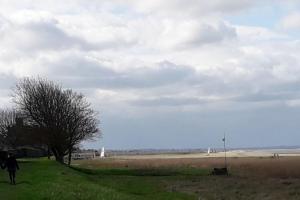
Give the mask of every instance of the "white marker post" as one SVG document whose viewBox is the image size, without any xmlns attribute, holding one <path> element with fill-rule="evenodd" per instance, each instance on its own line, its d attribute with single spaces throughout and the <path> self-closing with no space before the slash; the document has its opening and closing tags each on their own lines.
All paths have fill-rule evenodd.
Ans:
<svg viewBox="0 0 300 200">
<path fill-rule="evenodd" d="M 100 158 L 104 158 L 105 156 L 105 151 L 103 146 L 101 150 Z"/>
</svg>

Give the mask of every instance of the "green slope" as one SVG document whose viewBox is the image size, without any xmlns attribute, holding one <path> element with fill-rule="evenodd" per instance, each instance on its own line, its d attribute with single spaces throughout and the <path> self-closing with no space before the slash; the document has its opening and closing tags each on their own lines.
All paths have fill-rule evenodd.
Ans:
<svg viewBox="0 0 300 200">
<path fill-rule="evenodd" d="M 147 199 L 155 200 L 164 199 L 193 199 L 193 197 L 180 193 L 166 191 L 166 189 L 161 183 L 160 178 L 156 178 L 153 174 L 141 174 L 141 172 L 123 171 L 117 171 L 118 173 L 109 169 L 107 171 L 103 170 L 91 170 L 73 169 L 59 164 L 54 161 L 44 160 L 28 160 L 20 162 L 21 171 L 17 172 L 17 185 L 10 185 L 8 182 L 8 175 L 6 171 L 2 170 L 0 172 L 0 199 L 10 200 L 35 199 L 63 200 L 64 199 L 102 199 L 109 200 L 120 199 L 124 200 Z"/>
</svg>

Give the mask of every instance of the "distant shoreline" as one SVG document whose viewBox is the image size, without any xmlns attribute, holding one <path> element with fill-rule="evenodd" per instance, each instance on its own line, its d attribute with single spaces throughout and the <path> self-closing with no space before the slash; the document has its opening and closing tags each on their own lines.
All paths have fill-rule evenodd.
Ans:
<svg viewBox="0 0 300 200">
<path fill-rule="evenodd" d="M 208 153 L 207 151 L 191 152 L 179 152 L 173 151 L 169 152 L 165 151 L 154 151 L 156 152 L 150 151 L 107 151 L 106 153 L 107 157 L 119 159 L 154 159 L 185 158 L 205 158 L 224 157 L 224 153 L 223 149 L 218 151 Z M 295 149 L 257 149 L 251 150 L 253 149 L 249 149 L 227 150 L 227 157 L 273 157 L 277 153 L 279 157 L 294 156 L 300 156 L 300 149 L 299 148 Z"/>
</svg>

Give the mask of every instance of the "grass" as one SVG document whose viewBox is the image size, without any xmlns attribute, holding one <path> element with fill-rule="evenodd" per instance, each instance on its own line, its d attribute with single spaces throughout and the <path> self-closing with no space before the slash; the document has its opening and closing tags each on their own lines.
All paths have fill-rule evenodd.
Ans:
<svg viewBox="0 0 300 200">
<path fill-rule="evenodd" d="M 222 167 L 224 163 L 223 158 L 199 158 L 171 159 L 107 159 L 103 161 L 78 161 L 75 163 L 82 167 L 99 170 L 113 170 L 117 168 L 127 169 L 128 171 L 133 170 L 136 174 L 139 170 L 149 172 L 157 170 L 166 176 L 152 177 L 156 181 L 164 184 L 168 191 L 188 193 L 194 195 L 199 199 L 206 200 L 217 200 L 221 199 L 240 200 L 250 200 L 254 199 L 263 200 L 281 200 L 283 199 L 296 200 L 300 199 L 300 157 L 282 157 L 279 159 L 255 157 L 248 158 L 228 158 L 230 176 L 208 176 L 209 169 L 216 167 Z"/>
<path fill-rule="evenodd" d="M 105 199 L 109 200 L 120 199 L 124 200 L 155 199 L 195 199 L 195 195 L 190 195 L 179 192 L 168 191 L 161 181 L 158 180 L 154 177 L 158 177 L 179 175 L 185 172 L 180 172 L 154 171 L 149 171 L 121 169 L 106 169 L 96 170 L 76 168 L 69 168 L 59 164 L 54 161 L 44 160 L 28 160 L 19 162 L 21 170 L 17 173 L 17 186 L 8 185 L 8 174 L 4 171 L 0 171 L 0 199 L 10 200 L 11 199 L 15 200 L 30 199 L 47 199 L 51 200 L 76 199 Z"/>
<path fill-rule="evenodd" d="M 25 160 L 20 163 L 21 170 L 17 173 L 17 186 L 8 185 L 7 171 L 0 171 L 0 199 L 10 200 L 11 199 L 55 199 L 75 199 L 136 200 L 147 199 L 151 200 L 180 199 L 190 199 L 213 200 L 217 199 L 244 200 L 257 199 L 261 200 L 286 199 L 292 200 L 300 199 L 300 157 L 295 157 L 285 158 L 283 157 L 279 159 L 263 158 L 228 158 L 230 175 L 228 176 L 212 176 L 208 175 L 212 167 L 222 166 L 223 160 L 218 158 L 196 159 L 156 159 L 126 160 L 114 159 L 78 161 L 70 168 L 45 159 L 33 160 Z"/>
</svg>

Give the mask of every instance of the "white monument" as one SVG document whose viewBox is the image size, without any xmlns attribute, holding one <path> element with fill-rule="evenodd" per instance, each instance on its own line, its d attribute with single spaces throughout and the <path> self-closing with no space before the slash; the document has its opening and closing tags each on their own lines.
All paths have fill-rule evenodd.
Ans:
<svg viewBox="0 0 300 200">
<path fill-rule="evenodd" d="M 103 146 L 101 150 L 100 158 L 104 158 L 105 156 L 105 151 Z"/>
<path fill-rule="evenodd" d="M 210 150 L 211 152 L 210 148 L 210 146 L 207 151 L 207 155 L 209 156 L 210 154 Z"/>
</svg>

